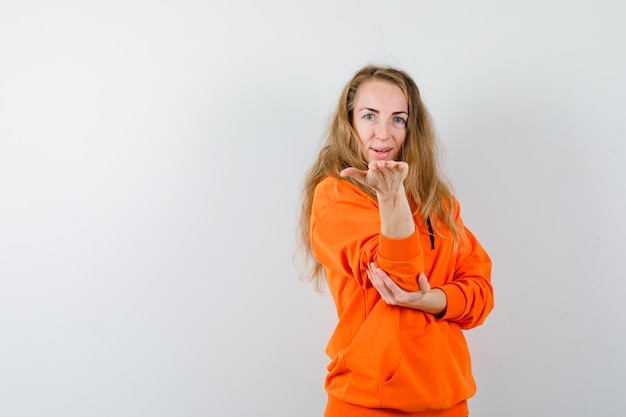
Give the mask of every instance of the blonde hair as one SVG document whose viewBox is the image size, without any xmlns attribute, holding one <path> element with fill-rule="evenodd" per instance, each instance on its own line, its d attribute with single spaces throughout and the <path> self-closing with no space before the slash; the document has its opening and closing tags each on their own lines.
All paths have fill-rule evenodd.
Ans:
<svg viewBox="0 0 626 417">
<path fill-rule="evenodd" d="M 326 142 L 315 161 L 308 171 L 304 182 L 299 229 L 301 247 L 305 253 L 305 263 L 302 270 L 301 279 L 308 281 L 313 281 L 317 290 L 321 291 L 324 286 L 323 266 L 314 258 L 311 245 L 310 228 L 311 214 L 314 192 L 317 185 L 328 175 L 339 179 L 339 174 L 343 169 L 351 166 L 363 170 L 367 170 L 367 162 L 363 159 L 357 134 L 352 125 L 352 120 L 356 93 L 363 82 L 374 80 L 390 82 L 402 90 L 407 100 L 409 114 L 406 127 L 406 138 L 396 160 L 407 162 L 409 166 L 409 172 L 405 182 L 405 188 L 410 203 L 425 224 L 431 220 L 435 231 L 438 221 L 442 222 L 450 232 L 456 246 L 462 232 L 454 220 L 452 190 L 442 174 L 439 165 L 439 145 L 429 113 L 421 100 L 418 86 L 407 73 L 397 68 L 372 65 L 368 65 L 360 69 L 346 85 L 340 97 L 338 105 L 332 117 L 326 133 Z M 375 199 L 373 192 L 352 179 L 344 179 L 351 182 Z"/>
</svg>

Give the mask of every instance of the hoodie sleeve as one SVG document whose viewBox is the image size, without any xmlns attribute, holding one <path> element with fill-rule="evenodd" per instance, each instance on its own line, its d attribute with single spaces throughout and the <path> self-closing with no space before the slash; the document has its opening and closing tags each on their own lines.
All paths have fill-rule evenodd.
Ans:
<svg viewBox="0 0 626 417">
<path fill-rule="evenodd" d="M 450 282 L 439 287 L 444 291 L 447 297 L 447 308 L 442 318 L 456 322 L 464 329 L 470 329 L 482 324 L 494 306 L 493 289 L 491 282 L 491 272 L 492 262 L 488 255 L 476 238 L 464 225 L 460 216 L 460 209 L 458 204 L 455 200 L 455 219 L 458 225 L 463 228 L 465 235 L 460 241 L 454 265 L 453 278 Z"/>
<path fill-rule="evenodd" d="M 388 273 L 397 284 L 407 291 L 418 291 L 417 277 L 424 270 L 424 262 L 418 229 L 410 236 L 400 239 L 391 239 L 380 234 L 380 217 L 376 201 L 349 182 L 338 179 L 330 178 L 321 182 L 316 189 L 313 203 L 311 225 L 311 240 L 313 251 L 319 262 L 327 268 L 338 272 L 347 277 L 354 278 L 359 286 L 365 287 L 370 285 L 366 272 L 368 263 L 373 262 Z"/>
</svg>

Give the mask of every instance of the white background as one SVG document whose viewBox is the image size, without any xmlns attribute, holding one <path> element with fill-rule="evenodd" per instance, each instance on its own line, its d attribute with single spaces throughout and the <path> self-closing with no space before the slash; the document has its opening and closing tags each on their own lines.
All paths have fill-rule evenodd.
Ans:
<svg viewBox="0 0 626 417">
<path fill-rule="evenodd" d="M 474 416 L 562 416 L 621 415 L 626 387 L 626 287 L 624 271 L 626 192 L 626 7 L 622 1 L 286 1 L 1 1 L 0 11 L 0 416 L 38 416 L 321 416 L 324 406 L 325 345 L 336 320 L 330 295 L 318 295 L 299 279 L 292 261 L 302 179 L 319 148 L 325 125 L 344 84 L 359 67 L 370 62 L 401 66 L 417 79 L 446 149 L 445 167 L 462 205 L 464 220 L 493 256 L 496 308 L 483 327 L 467 332 L 479 391 L 469 404 Z"/>
</svg>

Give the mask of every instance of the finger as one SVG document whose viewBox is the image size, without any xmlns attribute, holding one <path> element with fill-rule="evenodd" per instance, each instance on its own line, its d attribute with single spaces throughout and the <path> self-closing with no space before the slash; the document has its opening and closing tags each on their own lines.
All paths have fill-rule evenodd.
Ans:
<svg viewBox="0 0 626 417">
<path fill-rule="evenodd" d="M 370 262 L 372 263 L 368 264 L 368 268 L 370 271 L 372 275 L 376 280 L 380 281 L 378 270 L 378 268 L 374 262 Z"/>
<path fill-rule="evenodd" d="M 341 171 L 340 174 L 341 177 L 348 177 L 353 178 L 361 182 L 363 182 L 365 179 L 367 172 L 358 169 L 353 167 L 348 167 Z"/>
<path fill-rule="evenodd" d="M 405 177 L 405 176 L 408 172 L 408 166 L 409 165 L 404 162 L 396 162 L 393 166 L 389 168 L 392 173 L 397 176 L 401 177 Z"/>
<path fill-rule="evenodd" d="M 399 288 L 397 284 L 390 278 L 388 274 L 384 273 L 382 273 L 383 271 L 379 269 L 381 271 L 381 278 L 383 281 L 386 287 L 393 291 L 396 287 Z"/>
<path fill-rule="evenodd" d="M 427 278 L 423 273 L 419 276 L 418 280 L 419 290 L 422 292 L 429 292 L 431 288 Z"/>
<path fill-rule="evenodd" d="M 403 292 L 402 288 L 398 286 L 396 282 L 392 279 L 382 270 L 378 268 L 381 285 L 380 293 L 384 293 L 386 301 L 391 304 L 396 304 L 398 300 L 398 296 L 401 296 Z"/>
<path fill-rule="evenodd" d="M 368 169 L 372 170 L 376 170 L 379 168 L 384 167 L 384 161 L 371 161 L 368 165 Z"/>
<path fill-rule="evenodd" d="M 394 304 L 395 302 L 395 297 L 393 294 L 381 279 L 376 287 L 376 288 L 382 299 L 388 304 Z"/>
<path fill-rule="evenodd" d="M 395 161 L 386 161 L 382 160 L 384 161 L 373 161 L 368 164 L 368 169 L 374 171 L 380 171 L 384 172 L 389 170 L 393 168 Z"/>
<path fill-rule="evenodd" d="M 395 297 L 393 293 L 387 286 L 385 280 L 386 274 L 383 270 L 379 268 L 372 262 L 368 267 L 368 275 L 372 284 L 378 292 L 382 299 L 388 304 L 395 304 Z"/>
<path fill-rule="evenodd" d="M 373 281 L 375 286 L 378 291 L 382 295 L 386 296 L 389 291 L 388 292 L 387 287 L 385 284 L 384 278 L 380 273 L 379 271 L 375 270 L 372 272 L 374 279 Z"/>
<path fill-rule="evenodd" d="M 374 286 L 377 290 L 380 286 L 380 281 L 377 276 L 371 265 L 367 265 L 367 275 L 373 287 Z"/>
<path fill-rule="evenodd" d="M 376 273 L 375 269 L 376 267 L 374 263 L 372 262 L 367 265 L 367 269 L 372 277 L 376 278 Z"/>
</svg>

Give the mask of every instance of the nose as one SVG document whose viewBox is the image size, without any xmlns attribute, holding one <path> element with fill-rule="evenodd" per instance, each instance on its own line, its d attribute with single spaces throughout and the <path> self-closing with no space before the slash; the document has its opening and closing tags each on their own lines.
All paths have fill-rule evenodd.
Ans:
<svg viewBox="0 0 626 417">
<path fill-rule="evenodd" d="M 381 140 L 385 140 L 389 139 L 389 128 L 388 124 L 381 121 L 379 121 L 376 125 L 375 131 L 376 137 L 376 139 Z"/>
</svg>

